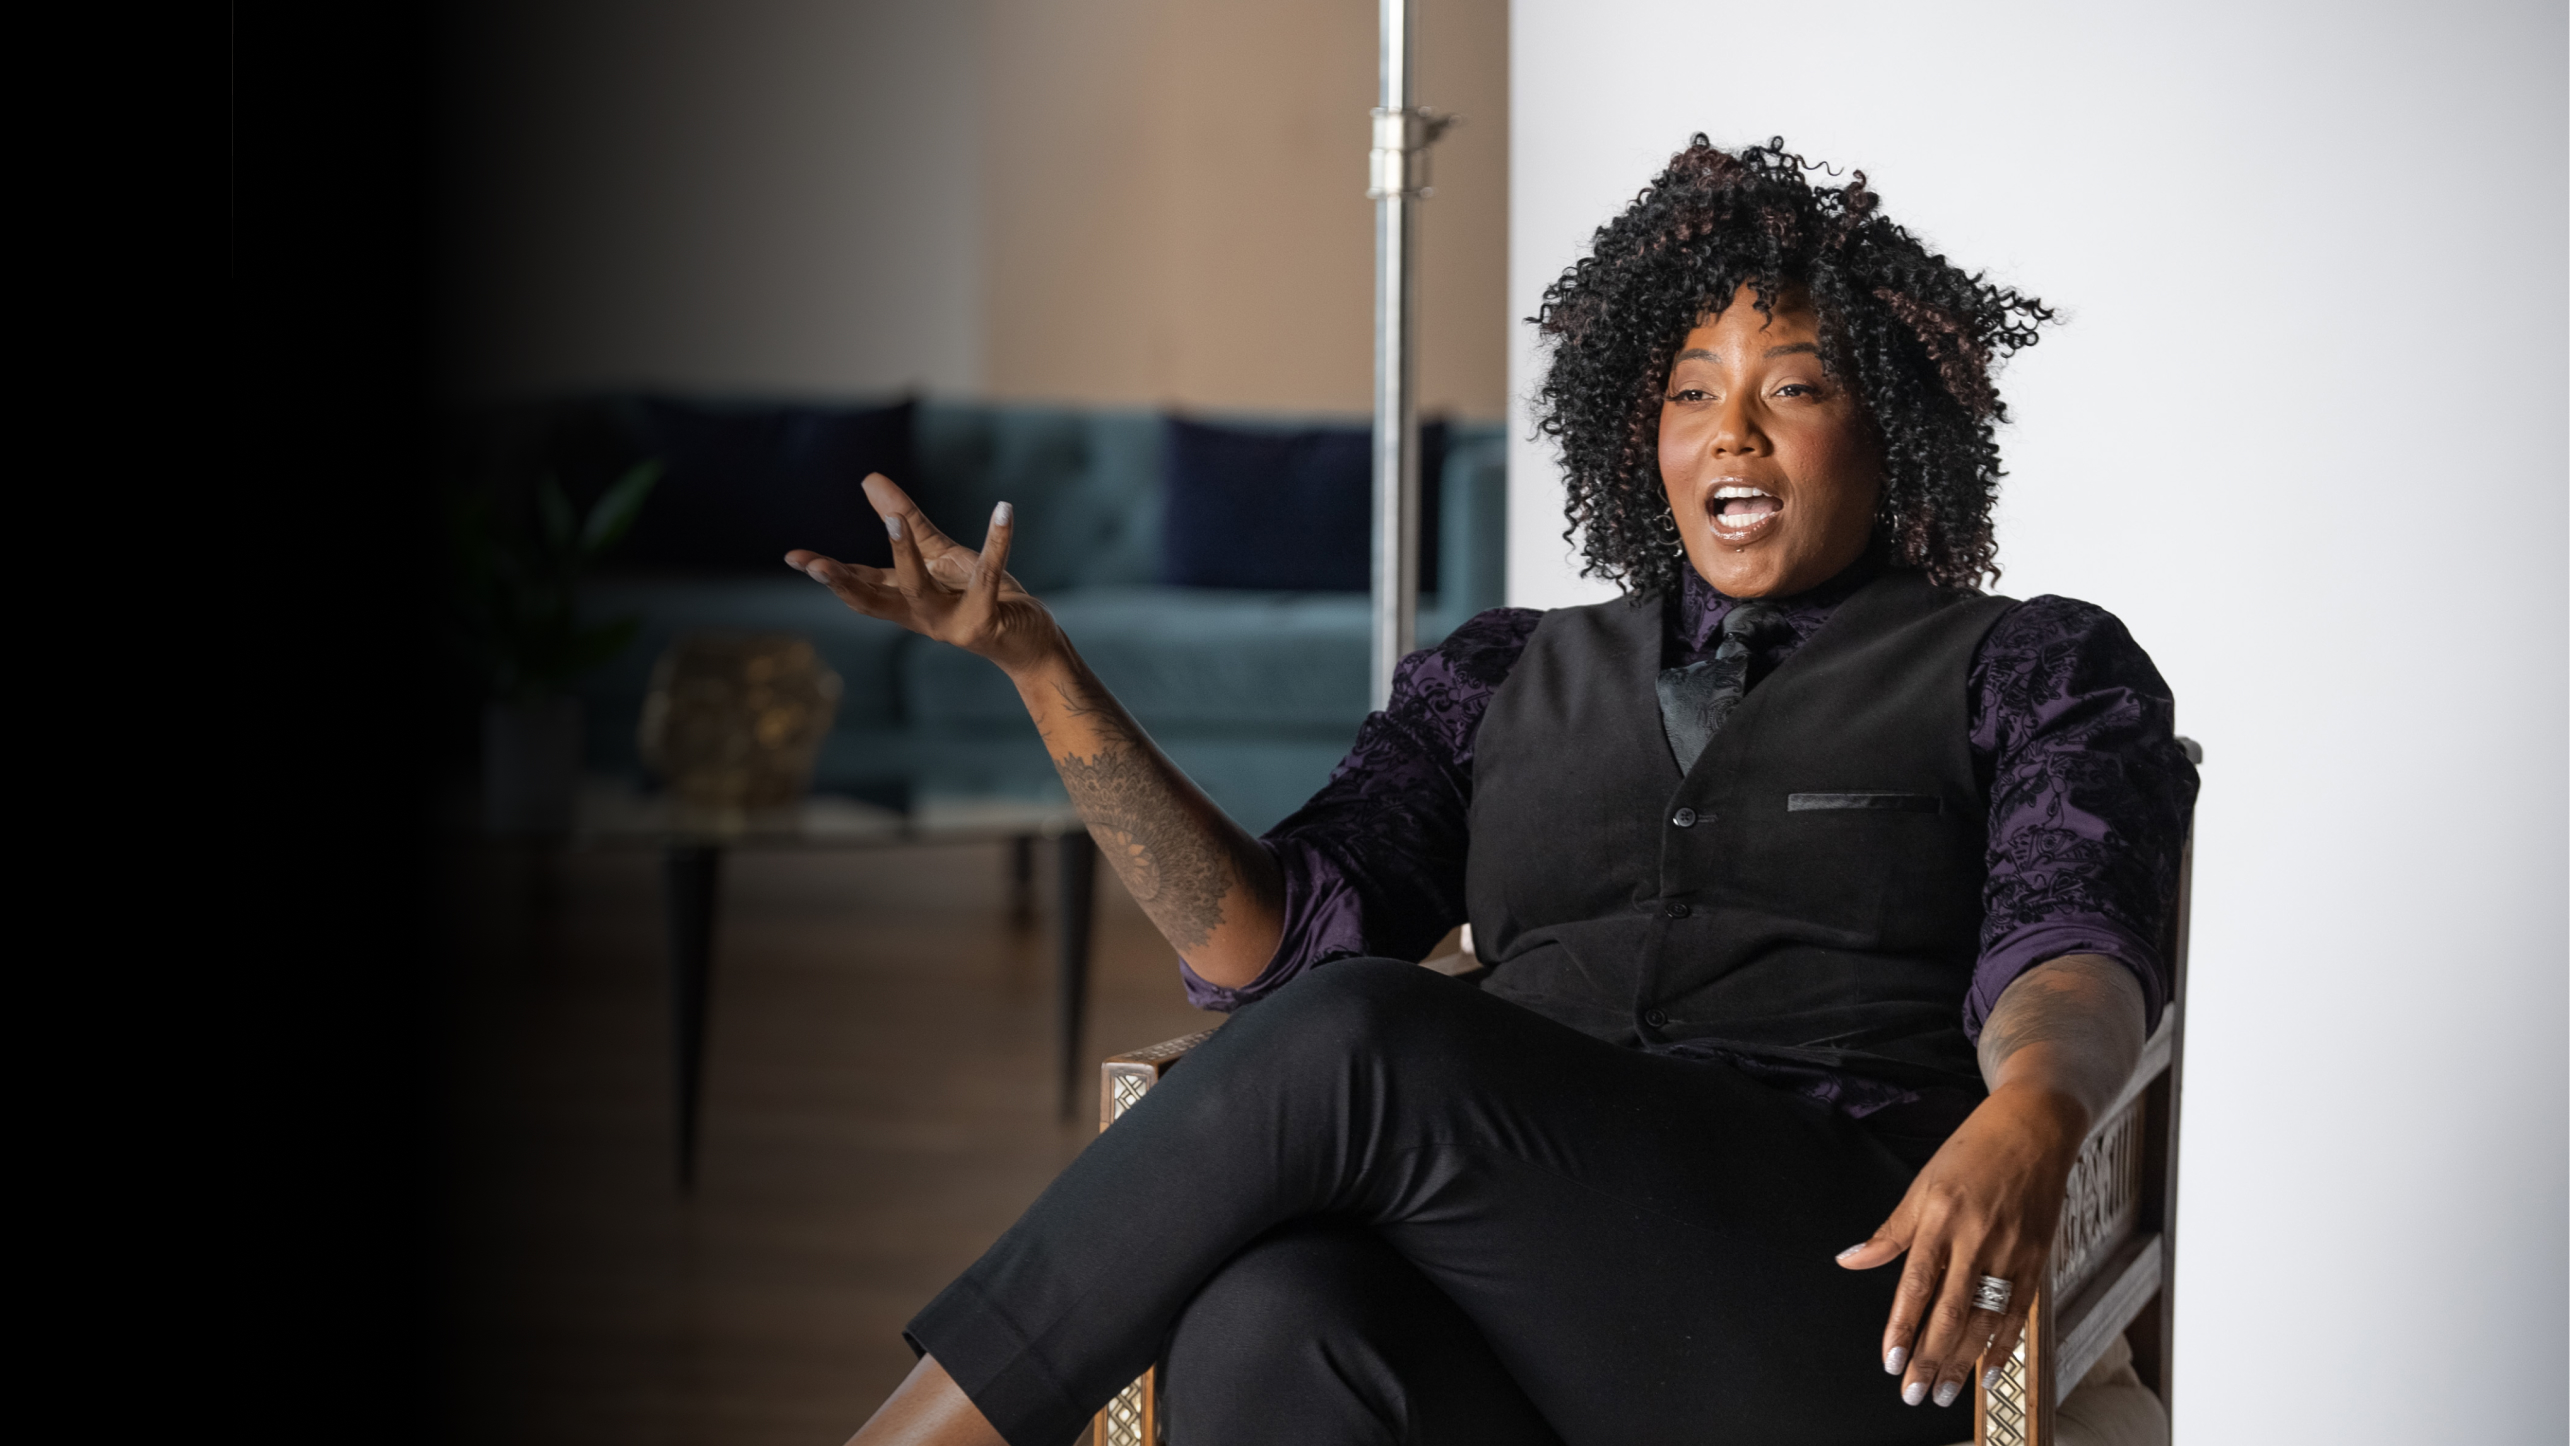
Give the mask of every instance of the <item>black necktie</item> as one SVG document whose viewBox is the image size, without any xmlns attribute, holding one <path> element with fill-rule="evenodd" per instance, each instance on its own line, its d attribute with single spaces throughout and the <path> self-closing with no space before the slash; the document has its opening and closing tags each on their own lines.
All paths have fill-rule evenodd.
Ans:
<svg viewBox="0 0 2570 1446">
<path fill-rule="evenodd" d="M 1682 773 L 1690 770 L 1748 690 L 1757 653 L 1793 635 L 1780 611 L 1764 603 L 1748 602 L 1735 606 L 1720 625 L 1723 639 L 1710 659 L 1659 672 L 1656 685 L 1664 729 L 1672 753 Z"/>
</svg>

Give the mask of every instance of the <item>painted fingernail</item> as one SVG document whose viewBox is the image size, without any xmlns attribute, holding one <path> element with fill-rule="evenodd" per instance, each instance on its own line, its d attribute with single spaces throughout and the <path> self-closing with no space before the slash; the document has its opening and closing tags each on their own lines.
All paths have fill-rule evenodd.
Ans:
<svg viewBox="0 0 2570 1446">
<path fill-rule="evenodd" d="M 1839 1252 L 1835 1258 L 1842 1261 L 1864 1249 L 1869 1242 L 1860 1242 Z"/>
<path fill-rule="evenodd" d="M 1938 1387 L 1935 1394 L 1936 1404 L 1942 1408 L 1949 1407 L 1960 1393 L 1962 1388 L 1962 1383 L 1958 1381 L 1947 1381 Z"/>
<path fill-rule="evenodd" d="M 903 530 L 901 520 L 897 515 L 888 515 L 883 518 L 890 538 L 899 539 L 903 534 Z"/>
<path fill-rule="evenodd" d="M 1980 1384 L 1984 1390 L 1996 1390 L 2002 1377 L 2002 1371 L 2000 1367 L 1993 1366 L 1986 1369 L 1982 1374 Z"/>
<path fill-rule="evenodd" d="M 1909 1353 L 1906 1347 L 1896 1346 L 1889 1350 L 1884 1357 L 1884 1370 L 1890 1374 L 1898 1374 L 1903 1368 L 1907 1361 Z"/>
<path fill-rule="evenodd" d="M 1906 1405 L 1915 1406 L 1922 1403 L 1926 1397 L 1928 1388 L 1924 1381 L 1915 1381 L 1905 1387 L 1901 1397 Z"/>
<path fill-rule="evenodd" d="M 992 515 L 992 525 L 1004 527 L 1010 525 L 1013 520 L 1013 504 L 1002 500 L 996 506 Z"/>
</svg>

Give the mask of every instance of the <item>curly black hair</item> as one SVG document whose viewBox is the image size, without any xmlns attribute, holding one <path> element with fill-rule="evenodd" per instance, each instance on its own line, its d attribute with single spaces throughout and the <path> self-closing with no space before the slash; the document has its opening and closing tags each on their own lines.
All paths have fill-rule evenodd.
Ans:
<svg viewBox="0 0 2570 1446">
<path fill-rule="evenodd" d="M 1657 461 L 1662 389 L 1685 334 L 1749 285 L 1762 314 L 1797 288 L 1817 313 L 1824 365 L 1850 381 L 1880 441 L 1885 473 L 1873 543 L 1893 562 L 1921 569 L 1939 585 L 1971 589 L 1998 575 L 1991 515 L 2002 470 L 1993 427 L 2007 415 L 1990 376 L 1996 360 L 2037 341 L 2037 327 L 2055 314 L 2038 300 L 1961 270 L 1884 216 L 1861 170 L 1836 190 L 1809 183 L 1806 173 L 1823 168 L 1785 150 L 1782 137 L 1731 154 L 1697 134 L 1626 211 L 1596 231 L 1591 252 L 1546 290 L 1536 323 L 1552 354 L 1538 397 L 1537 433 L 1558 439 L 1568 481 L 1566 538 L 1578 537 L 1587 574 L 1610 578 L 1638 599 L 1675 589 L 1684 560 Z"/>
</svg>

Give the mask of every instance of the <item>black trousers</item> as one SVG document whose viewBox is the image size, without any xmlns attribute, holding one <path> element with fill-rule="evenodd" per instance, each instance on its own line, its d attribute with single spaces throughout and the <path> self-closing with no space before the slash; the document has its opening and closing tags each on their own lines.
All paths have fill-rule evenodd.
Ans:
<svg viewBox="0 0 2570 1446">
<path fill-rule="evenodd" d="M 1897 1203 L 1914 1171 L 1855 1123 L 1720 1064 L 1660 1057 L 1609 1045 L 1410 963 L 1353 959 L 1325 966 L 1241 1013 L 1082 1153 L 1002 1239 L 910 1323 L 912 1344 L 934 1355 L 1012 1446 L 1061 1446 L 1120 1388 L 1164 1356 L 1171 1446 L 1382 1443 L 1950 1442 L 1971 1434 L 1968 1413 L 1902 1404 L 1877 1355 L 1897 1270 L 1843 1271 L 1835 1253 L 1867 1237 Z"/>
</svg>

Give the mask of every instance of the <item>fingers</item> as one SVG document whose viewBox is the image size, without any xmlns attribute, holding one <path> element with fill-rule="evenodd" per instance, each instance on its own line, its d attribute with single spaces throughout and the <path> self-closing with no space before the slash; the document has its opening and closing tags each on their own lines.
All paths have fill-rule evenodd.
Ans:
<svg viewBox="0 0 2570 1446">
<path fill-rule="evenodd" d="M 786 563 L 833 591 L 845 604 L 870 615 L 898 620 L 908 611 L 906 599 L 890 584 L 882 570 L 860 565 L 845 564 L 811 551 L 798 549 L 786 555 Z"/>
<path fill-rule="evenodd" d="M 1891 1234 L 1891 1226 L 1887 1224 L 1885 1228 L 1866 1241 L 1840 1252 L 1836 1259 L 1843 1268 L 1861 1270 L 1877 1268 L 1899 1258 L 1908 1248 L 1908 1238 Z"/>
<path fill-rule="evenodd" d="M 1851 1269 L 1873 1269 L 1897 1259 L 1909 1248 L 1916 1229 L 1918 1187 L 1916 1181 L 1892 1213 L 1868 1240 L 1840 1252 L 1836 1258 L 1841 1267 Z"/>
<path fill-rule="evenodd" d="M 1982 1372 L 1979 1383 L 1984 1390 L 1997 1386 L 1999 1374 L 2015 1351 L 2027 1323 L 2026 1311 L 2022 1303 L 2012 1302 L 2009 1311 L 2000 1318 L 1982 1358 Z"/>
<path fill-rule="evenodd" d="M 1968 1311 L 1953 1345 L 1938 1349 L 1934 1384 L 1929 1388 L 1928 1397 L 1941 1407 L 1950 1406 L 1972 1388 L 1983 1360 L 1997 1361 L 1988 1351 L 2000 1322 L 1999 1316 L 1989 1311 L 1973 1308 Z"/>
<path fill-rule="evenodd" d="M 870 473 L 861 484 L 870 504 L 890 524 L 896 517 L 901 525 L 896 538 L 906 534 L 925 557 L 935 558 L 957 545 L 933 524 L 905 491 L 881 473 Z"/>
<path fill-rule="evenodd" d="M 1918 1186 L 1916 1181 L 1895 1210 L 1868 1240 L 1840 1252 L 1836 1259 L 1844 1269 L 1874 1269 L 1890 1263 L 1909 1251 L 1916 1232 Z M 1925 1291 L 1933 1288 L 1933 1280 L 1926 1283 L 1915 1303 L 1910 1301 L 1911 1278 L 1920 1268 L 1920 1260 L 1914 1256 L 1900 1287 L 1896 1289 L 1895 1303 L 1881 1343 L 1886 1373 L 1898 1374 L 1907 1360 L 1914 1325 L 1925 1307 Z"/>
<path fill-rule="evenodd" d="M 2042 1267 L 2016 1258 L 2022 1251 L 2004 1244 L 2013 1232 L 1990 1233 L 1990 1223 L 1933 1188 L 1930 1174 L 1924 1171 L 1873 1238 L 1839 1253 L 1842 1268 L 1871 1270 L 1906 1256 L 1882 1341 L 1884 1369 L 1902 1379 L 1901 1393 L 1906 1404 L 1949 1406 L 1969 1392 L 1982 1365 L 2002 1363 L 2022 1330 L 2024 1302 L 2012 1301 L 2013 1317 L 1974 1308 L 1973 1301 L 1981 1273 L 2031 1280 Z"/>
<path fill-rule="evenodd" d="M 1013 535 L 1013 505 L 1003 500 L 994 508 L 983 547 L 968 589 L 967 608 L 977 621 L 987 620 L 995 614 L 1000 585 Z"/>
<path fill-rule="evenodd" d="M 1939 1406 L 1951 1405 L 1987 1337 L 1972 1339 L 1974 1327 L 1970 1267 L 1966 1259 L 1950 1260 L 1936 1285 L 1906 1373 L 1902 1394 L 1904 1402 L 1915 1405 L 1933 1397 Z"/>
<path fill-rule="evenodd" d="M 1954 1251 L 1921 1335 L 1903 1397 L 1915 1405 L 1922 1396 L 1948 1406 L 1975 1387 L 1992 1388 L 2022 1338 L 2030 1312 L 2033 1287 L 2046 1269 L 2043 1253 L 1990 1249 L 1991 1242 Z M 2004 1310 L 1994 1311 L 1975 1305 L 1984 1275 L 2011 1282 Z"/>
<path fill-rule="evenodd" d="M 1921 1344 L 1922 1327 L 1935 1303 L 1943 1274 L 1941 1257 L 1928 1250 L 1912 1252 L 1895 1292 L 1894 1302 L 1884 1338 L 1883 1366 L 1887 1373 L 1898 1375 L 1914 1365 L 1915 1347 Z M 1905 1388 L 1905 1399 L 1911 1393 Z"/>
<path fill-rule="evenodd" d="M 913 507 L 906 516 L 903 512 L 888 511 L 881 514 L 888 534 L 893 562 L 893 582 L 903 594 L 916 601 L 929 594 L 931 585 L 916 537 L 916 529 L 908 524 L 917 512 Z"/>
</svg>

